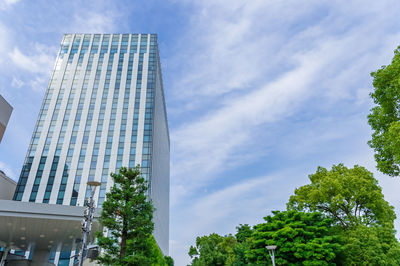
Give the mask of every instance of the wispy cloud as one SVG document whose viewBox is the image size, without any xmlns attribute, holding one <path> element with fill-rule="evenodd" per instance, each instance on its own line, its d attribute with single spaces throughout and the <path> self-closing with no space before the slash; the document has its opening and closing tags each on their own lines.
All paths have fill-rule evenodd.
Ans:
<svg viewBox="0 0 400 266">
<path fill-rule="evenodd" d="M 191 213 L 184 223 L 192 225 L 186 230 L 198 236 L 206 232 L 205 227 L 215 231 L 222 225 L 230 224 L 231 218 L 245 213 L 254 218 L 260 214 L 261 206 L 255 204 L 250 213 L 228 194 L 235 195 L 236 189 L 254 193 L 262 203 L 276 188 L 253 177 L 252 172 L 272 171 L 262 165 L 267 158 L 279 157 L 281 167 L 295 168 L 300 167 L 304 171 L 280 176 L 283 190 L 293 190 L 296 180 L 306 182 L 308 174 L 314 171 L 318 165 L 337 163 L 349 157 L 360 158 L 359 164 L 366 160 L 360 147 L 367 149 L 368 129 L 365 116 L 370 106 L 368 99 L 370 80 L 369 73 L 390 59 L 400 37 L 400 31 L 395 28 L 398 11 L 383 4 L 366 5 L 359 1 L 343 6 L 337 2 L 257 1 L 203 1 L 194 3 L 196 12 L 192 16 L 190 30 L 181 38 L 179 53 L 175 59 L 182 64 L 173 83 L 174 90 L 171 94 L 170 114 L 176 122 L 171 131 L 172 147 L 172 209 L 178 216 Z M 179 234 L 172 227 L 172 238 L 186 231 L 180 226 Z M 187 262 L 187 257 L 180 257 L 179 266 Z M 256 161 L 258 170 L 250 168 Z M 206 192 L 210 189 L 214 192 L 212 197 Z M 246 181 L 236 183 L 239 177 Z M 182 247 L 183 243 L 177 243 L 176 248 Z M 287 200 L 281 195 L 280 202 Z M 228 178 L 232 173 L 238 177 Z M 253 206 L 248 201 L 246 206 Z"/>
<path fill-rule="evenodd" d="M 15 47 L 13 51 L 8 54 L 12 62 L 18 67 L 26 71 L 34 73 L 40 73 L 48 75 L 54 63 L 55 54 L 50 54 L 47 49 L 42 49 L 44 45 L 35 44 L 35 53 L 31 55 L 24 54 L 19 48 Z"/>
<path fill-rule="evenodd" d="M 254 127 L 264 123 L 270 123 L 283 118 L 293 113 L 298 105 L 311 93 L 309 86 L 317 70 L 324 66 L 325 62 L 313 54 L 299 57 L 299 67 L 285 74 L 277 80 L 247 94 L 237 97 L 225 102 L 224 106 L 207 114 L 198 120 L 173 132 L 173 141 L 175 145 L 175 153 L 178 155 L 176 159 L 179 166 L 175 168 L 175 174 L 179 175 L 183 172 L 191 172 L 200 173 L 205 176 L 221 167 L 238 148 L 249 143 Z"/>
<path fill-rule="evenodd" d="M 9 38 L 9 33 L 7 27 L 0 22 L 0 69 L 2 69 L 2 66 L 5 60 L 9 45 L 10 45 Z"/>
<path fill-rule="evenodd" d="M 205 40 L 209 38 L 214 41 L 210 43 L 202 42 L 204 48 L 192 56 L 194 62 L 202 61 L 205 54 L 211 59 L 190 69 L 183 75 L 181 81 L 187 85 L 177 88 L 178 95 L 182 92 L 187 102 L 196 101 L 200 94 L 207 94 L 207 97 L 220 99 L 220 102 L 206 109 L 196 106 L 197 114 L 191 122 L 187 122 L 172 131 L 174 158 L 174 175 L 179 176 L 177 184 L 185 183 L 185 187 L 192 185 L 198 186 L 205 178 L 212 179 L 214 173 L 220 171 L 233 155 L 243 148 L 258 143 L 253 137 L 258 127 L 285 119 L 310 106 L 304 105 L 309 101 L 316 101 L 312 108 L 321 107 L 320 100 L 332 106 L 338 101 L 360 99 L 360 91 L 355 84 L 368 79 L 369 68 L 376 64 L 380 57 L 371 53 L 375 46 L 374 39 L 366 36 L 372 25 L 367 21 L 360 25 L 354 25 L 341 34 L 333 34 L 324 30 L 334 28 L 329 24 L 338 22 L 330 16 L 318 20 L 315 24 L 305 25 L 298 33 L 287 27 L 270 44 L 271 36 L 253 29 L 260 29 L 259 21 L 263 21 L 262 25 L 268 24 L 268 14 L 275 18 L 278 9 L 282 10 L 284 4 L 272 6 L 266 3 L 257 2 L 245 4 L 238 4 L 213 20 L 215 13 L 222 12 L 223 7 L 212 3 L 212 11 L 207 10 L 210 6 L 200 7 L 199 17 L 208 19 L 201 20 L 205 25 L 194 27 L 205 28 L 209 31 L 200 39 Z M 277 18 L 276 23 L 286 25 L 295 23 L 296 19 L 303 18 L 311 12 L 304 7 L 299 8 L 295 5 L 284 12 L 295 15 L 289 18 Z M 236 89 L 229 81 L 239 78 L 252 80 L 241 93 L 225 94 Z M 384 39 L 385 49 L 391 51 L 395 37 L 400 37 L 398 33 Z M 270 62 L 287 64 L 289 67 L 270 77 L 273 68 L 280 68 L 280 64 L 271 64 Z M 292 34 L 288 43 L 284 44 L 288 33 Z M 245 37 L 250 34 L 257 37 L 252 40 Z M 356 74 L 362 71 L 366 74 L 363 78 Z M 232 27 L 225 27 L 227 23 L 233 23 Z M 224 94 L 224 98 L 217 98 L 220 93 Z M 190 36 L 202 34 L 191 32 Z M 348 49 L 357 45 L 357 50 Z M 187 173 L 196 173 L 195 178 Z M 274 55 L 269 51 L 280 51 Z M 226 51 L 220 54 L 214 50 Z M 230 67 L 221 67 L 222 63 Z M 267 18 L 262 20 L 261 14 Z M 197 82 L 198 76 L 202 82 Z M 237 59 L 241 62 L 232 62 Z M 214 53 L 218 59 L 213 58 Z"/>
<path fill-rule="evenodd" d="M 26 54 L 22 52 L 18 47 L 14 47 L 13 51 L 8 54 L 11 62 L 20 70 L 19 75 L 21 76 L 17 79 L 13 77 L 12 85 L 16 85 L 21 86 L 25 83 L 34 91 L 42 93 L 45 89 L 55 60 L 56 52 L 57 51 L 55 47 L 49 47 L 42 44 L 37 43 L 32 46 L 34 47 L 32 54 Z"/>
<path fill-rule="evenodd" d="M 74 16 L 72 23 L 67 27 L 71 29 L 71 32 L 86 33 L 105 33 L 112 32 L 116 27 L 115 20 L 118 13 L 113 11 L 109 10 L 105 12 L 100 12 L 90 11 L 86 10 L 86 12 L 80 12 Z"/>
<path fill-rule="evenodd" d="M 29 43 L 29 49 L 25 46 L 15 45 L 13 49 L 7 54 L 8 59 L 7 63 L 12 63 L 15 67 L 19 69 L 19 75 L 15 77 L 12 84 L 17 85 L 14 81 L 19 80 L 19 86 L 23 83 L 32 89 L 33 91 L 42 93 L 45 89 L 56 57 L 58 48 L 56 42 L 50 46 L 41 42 Z M 113 32 L 116 28 L 116 20 L 118 16 L 116 5 L 110 4 L 106 2 L 98 2 L 96 6 L 74 5 L 69 6 L 74 12 L 71 11 L 71 19 L 63 25 L 54 25 L 60 31 L 57 35 L 64 33 L 92 33 Z M 10 29 L 0 27 L 0 36 L 5 35 Z M 54 7 L 48 6 L 54 12 Z M 0 53 L 2 44 L 0 40 Z M 14 4 L 10 0 L 8 4 Z M 10 46 L 10 42 L 6 45 Z"/>
<path fill-rule="evenodd" d="M 25 83 L 21 80 L 15 77 L 13 77 L 12 81 L 11 86 L 17 88 L 21 88 L 24 84 Z"/>
<path fill-rule="evenodd" d="M 188 257 L 187 254 L 189 247 L 195 243 L 195 237 L 215 233 L 223 235 L 231 233 L 235 233 L 235 226 L 246 223 L 252 225 L 262 222 L 264 217 L 269 214 L 273 210 L 285 208 L 286 201 L 282 201 L 283 196 L 288 197 L 293 190 L 288 186 L 282 186 L 281 181 L 288 176 L 300 174 L 299 169 L 291 169 L 291 171 L 284 171 L 265 176 L 254 177 L 250 177 L 244 181 L 228 185 L 224 188 L 212 193 L 204 193 L 204 196 L 190 202 L 186 208 L 178 209 L 174 210 L 174 215 L 170 221 L 179 228 L 180 234 L 171 237 L 171 244 L 173 245 L 172 254 L 176 261 L 176 265 L 186 265 Z M 293 185 L 299 185 L 299 182 L 293 182 Z"/>
<path fill-rule="evenodd" d="M 21 0 L 0 0 L 0 10 L 5 10 L 9 8 L 20 1 Z"/>
</svg>

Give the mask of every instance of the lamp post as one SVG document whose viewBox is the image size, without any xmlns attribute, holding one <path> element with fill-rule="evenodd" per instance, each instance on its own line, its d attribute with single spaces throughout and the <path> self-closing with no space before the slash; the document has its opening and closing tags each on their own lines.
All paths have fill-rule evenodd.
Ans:
<svg viewBox="0 0 400 266">
<path fill-rule="evenodd" d="M 270 246 L 266 246 L 266 250 L 267 249 L 272 261 L 273 266 L 275 266 L 275 259 L 274 252 L 277 247 L 276 245 L 268 245 Z"/>
<path fill-rule="evenodd" d="M 84 218 L 82 222 L 82 226 L 83 236 L 81 251 L 80 250 L 78 265 L 81 266 L 83 265 L 83 258 L 84 252 L 86 249 L 87 244 L 87 240 L 91 230 L 91 225 L 93 217 L 95 206 L 94 208 L 95 203 L 93 198 L 96 188 L 97 187 L 101 185 L 101 183 L 96 181 L 88 181 L 87 184 L 91 189 L 91 193 L 89 198 L 85 204 L 86 206 L 84 213 Z"/>
</svg>

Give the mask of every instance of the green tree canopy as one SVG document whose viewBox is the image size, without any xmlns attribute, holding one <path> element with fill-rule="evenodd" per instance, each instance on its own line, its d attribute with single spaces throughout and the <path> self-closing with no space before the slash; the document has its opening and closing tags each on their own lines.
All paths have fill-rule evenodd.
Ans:
<svg viewBox="0 0 400 266">
<path fill-rule="evenodd" d="M 334 265 L 336 254 L 339 253 L 341 248 L 339 242 L 339 238 L 330 234 L 331 219 L 324 218 L 322 214 L 317 212 L 307 213 L 292 210 L 288 211 L 272 211 L 273 214 L 264 218 L 266 222 L 254 226 L 254 231 L 248 255 L 250 261 L 256 265 L 268 265 L 272 262 L 266 248 L 267 245 L 276 245 L 275 258 L 277 265 Z"/>
<path fill-rule="evenodd" d="M 152 265 L 152 259 L 148 254 L 154 254 L 154 245 L 152 245 L 152 234 L 154 227 L 152 220 L 154 208 L 151 201 L 147 199 L 146 193 L 148 189 L 148 185 L 142 176 L 138 166 L 134 169 L 121 167 L 118 174 L 112 173 L 111 175 L 114 181 L 114 184 L 109 193 L 106 194 L 107 199 L 103 204 L 100 219 L 100 223 L 109 231 L 105 236 L 102 231 L 97 233 L 98 244 L 104 251 L 98 259 L 100 263 L 108 265 Z M 140 263 L 135 262 L 140 261 Z"/>
<path fill-rule="evenodd" d="M 359 224 L 368 225 L 391 225 L 393 228 L 393 222 L 396 217 L 392 207 L 384 198 L 382 191 L 372 173 L 367 170 L 363 167 L 357 165 L 350 169 L 347 168 L 342 164 L 332 166 L 330 171 L 322 167 L 318 167 L 316 173 L 309 176 L 311 183 L 296 189 L 294 194 L 289 198 L 288 208 L 307 211 L 319 211 L 331 217 L 345 229 Z"/>
<path fill-rule="evenodd" d="M 233 248 L 237 242 L 234 236 L 229 235 L 224 237 L 214 233 L 208 236 L 196 237 L 196 246 L 191 246 L 188 254 L 193 259 L 190 265 L 195 266 L 216 265 L 232 265 L 235 256 Z"/>
<path fill-rule="evenodd" d="M 360 225 L 342 232 L 341 240 L 343 248 L 343 252 L 341 256 L 341 265 L 352 265 L 356 266 L 372 265 L 391 266 L 400 265 L 400 247 L 393 229 L 388 227 L 377 226 L 369 227 L 364 225 Z"/>
<path fill-rule="evenodd" d="M 167 266 L 174 266 L 174 262 L 173 258 L 169 256 L 165 256 L 164 258 Z"/>
<path fill-rule="evenodd" d="M 249 237 L 250 238 L 253 232 L 252 228 L 247 224 L 240 224 L 240 225 L 236 227 L 237 231 L 237 234 L 236 232 L 235 236 L 237 240 L 237 241 L 241 243 L 246 241 Z"/>
<path fill-rule="evenodd" d="M 400 173 L 400 47 L 395 50 L 391 64 L 387 66 L 383 66 L 375 72 L 371 73 L 373 80 L 374 92 L 370 94 L 376 106 L 372 108 L 368 117 L 368 121 L 373 131 L 372 138 L 368 143 L 375 151 L 375 157 L 377 164 L 377 168 L 382 172 L 391 176 L 398 176 Z"/>
<path fill-rule="evenodd" d="M 173 266 L 174 264 L 173 259 L 168 256 L 164 256 L 157 244 L 153 236 L 151 235 L 146 239 L 142 239 L 143 247 L 140 252 L 136 253 L 132 256 L 133 255 L 126 256 L 125 260 L 123 265 L 142 266 Z M 126 241 L 129 243 L 131 240 Z"/>
</svg>

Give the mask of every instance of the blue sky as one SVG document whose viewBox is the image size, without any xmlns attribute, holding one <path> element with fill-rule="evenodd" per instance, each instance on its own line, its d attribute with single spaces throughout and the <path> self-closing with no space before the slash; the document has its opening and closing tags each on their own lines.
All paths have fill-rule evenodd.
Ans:
<svg viewBox="0 0 400 266">
<path fill-rule="evenodd" d="M 400 29 L 397 24 L 400 13 L 400 1 L 266 1 L 205 0 L 201 1 L 48 1 L 0 0 L 0 93 L 13 105 L 14 110 L 0 148 L 0 168 L 16 180 L 19 174 L 62 35 L 69 32 L 94 33 L 158 33 L 171 139 L 171 187 L 170 252 L 178 266 L 189 262 L 188 249 L 197 236 L 215 232 L 221 234 L 233 233 L 239 223 L 258 224 L 271 210 L 282 209 L 295 188 L 308 182 L 308 174 L 315 172 L 318 166 L 328 167 L 341 162 L 350 167 L 357 163 L 374 172 L 382 187 L 387 200 L 396 207 L 396 213 L 400 217 L 400 179 L 394 179 L 376 172 L 373 153 L 366 143 L 371 136 L 366 117 L 372 104 L 368 94 L 372 91 L 370 72 L 390 62 L 394 50 L 400 43 Z M 399 231 L 400 223 L 395 222 Z"/>
</svg>

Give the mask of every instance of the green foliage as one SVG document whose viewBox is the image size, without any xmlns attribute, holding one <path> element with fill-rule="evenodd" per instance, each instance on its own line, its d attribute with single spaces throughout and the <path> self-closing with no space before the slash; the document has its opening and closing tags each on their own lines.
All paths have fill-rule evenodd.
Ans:
<svg viewBox="0 0 400 266">
<path fill-rule="evenodd" d="M 250 248 L 251 238 L 249 238 L 245 240 L 247 241 L 242 242 L 238 242 L 234 245 L 233 249 L 235 256 L 230 260 L 230 264 L 227 263 L 226 265 L 235 266 L 244 266 L 255 265 L 249 261 L 248 256 L 249 250 Z"/>
<path fill-rule="evenodd" d="M 319 167 L 316 173 L 309 176 L 311 183 L 295 190 L 295 194 L 289 198 L 288 211 L 274 211 L 271 215 L 264 218 L 265 222 L 252 227 L 240 224 L 235 235 L 222 236 L 215 234 L 196 238 L 196 247 L 191 246 L 189 253 L 193 266 L 224 265 L 232 266 L 257 265 L 271 265 L 271 259 L 266 249 L 266 245 L 276 245 L 275 259 L 276 265 L 349 265 L 353 266 L 376 265 L 400 265 L 400 246 L 396 237 L 393 223 L 395 216 L 393 209 L 384 199 L 382 191 L 372 173 L 360 166 L 349 169 L 342 164 L 332 166 L 331 170 Z"/>
<path fill-rule="evenodd" d="M 252 235 L 253 231 L 251 227 L 247 224 L 240 224 L 237 228 L 236 226 L 237 232 L 235 235 L 236 238 L 238 242 L 242 243 L 246 241 Z"/>
<path fill-rule="evenodd" d="M 153 236 L 151 236 L 143 240 L 143 242 L 146 247 L 133 255 L 131 254 L 125 257 L 123 265 L 148 266 L 166 266 L 171 265 L 167 263 L 166 257 L 162 253 L 155 240 Z M 173 260 L 171 264 L 173 266 Z"/>
<path fill-rule="evenodd" d="M 148 186 L 137 167 L 134 169 L 123 167 L 120 169 L 118 174 L 111 173 L 114 183 L 109 193 L 106 194 L 107 199 L 103 204 L 100 219 L 100 223 L 109 230 L 107 236 L 100 232 L 96 233 L 99 245 L 103 251 L 98 260 L 100 263 L 108 265 L 151 265 L 153 258 L 148 256 L 157 253 L 154 249 L 152 234 L 154 227 L 152 220 L 154 208 L 151 201 L 147 199 L 146 193 Z"/>
<path fill-rule="evenodd" d="M 375 72 L 371 73 L 373 80 L 374 91 L 371 96 L 377 106 L 373 107 L 368 117 L 368 121 L 373 131 L 372 138 L 368 143 L 375 151 L 375 158 L 377 162 L 377 168 L 382 172 L 391 176 L 398 176 L 400 173 L 400 102 L 400 47 L 395 50 L 391 64 L 383 67 Z"/>
<path fill-rule="evenodd" d="M 339 227 L 332 227 L 331 232 L 339 237 L 344 252 L 338 254 L 337 261 L 342 265 L 399 265 L 399 244 L 396 238 L 393 223 L 395 216 L 393 209 L 385 200 L 377 181 L 369 171 L 359 166 L 349 169 L 340 164 L 329 170 L 319 167 L 316 173 L 309 176 L 311 184 L 303 186 L 295 190 L 295 195 L 291 196 L 287 208 L 308 211 L 319 211 L 331 217 Z"/>
<path fill-rule="evenodd" d="M 237 232 L 235 235 L 237 242 L 233 249 L 235 255 L 234 259 L 230 265 L 235 266 L 253 265 L 248 259 L 248 254 L 250 246 L 251 241 L 251 237 L 254 231 L 253 230 L 248 224 L 240 224 L 237 228 L 236 226 Z"/>
<path fill-rule="evenodd" d="M 375 227 L 368 227 L 364 225 L 360 225 L 344 232 L 342 235 L 343 253 L 341 259 L 343 265 L 359 266 L 368 265 L 400 265 L 400 246 L 394 235 L 394 230 L 390 228 L 377 226 Z"/>
<path fill-rule="evenodd" d="M 233 249 L 237 241 L 233 236 L 229 235 L 224 237 L 214 233 L 208 236 L 198 237 L 196 239 L 196 247 L 191 246 L 188 254 L 192 259 L 191 266 L 220 265 L 231 265 L 234 260 L 234 253 Z"/>
<path fill-rule="evenodd" d="M 395 214 L 391 205 L 385 200 L 377 181 L 370 172 L 363 167 L 359 166 L 355 166 L 351 169 L 346 168 L 342 163 L 338 165 L 334 165 L 330 171 L 322 167 L 318 167 L 316 173 L 309 176 L 311 183 L 295 190 L 295 194 L 290 197 L 288 205 L 289 210 L 290 208 L 306 211 L 319 211 L 329 216 L 345 229 L 359 224 L 368 225 L 372 225 L 376 224 L 381 225 L 393 224 L 395 218 Z"/>
<path fill-rule="evenodd" d="M 277 265 L 334 265 L 335 258 L 340 249 L 339 237 L 331 234 L 330 228 L 331 220 L 323 217 L 321 213 L 303 213 L 293 210 L 284 212 L 275 211 L 272 216 L 265 217 L 266 223 L 256 225 L 253 229 L 247 224 L 238 226 L 236 235 L 221 236 L 217 234 L 212 234 L 208 236 L 198 237 L 196 240 L 196 247 L 191 246 L 189 254 L 192 259 L 192 266 L 225 265 L 233 266 L 256 265 L 269 265 L 271 261 L 269 254 L 265 247 L 272 244 L 280 246 L 276 252 L 276 259 Z"/>
<path fill-rule="evenodd" d="M 173 261 L 172 257 L 168 256 L 165 256 L 164 258 L 167 266 L 174 266 L 174 259 Z"/>
<path fill-rule="evenodd" d="M 272 211 L 273 215 L 264 218 L 266 223 L 255 225 L 248 254 L 249 260 L 256 265 L 269 265 L 271 261 L 270 257 L 265 247 L 268 245 L 277 245 L 277 249 L 275 252 L 275 260 L 277 265 L 335 265 L 335 259 L 341 248 L 338 237 L 331 234 L 330 231 L 331 220 L 323 217 L 322 214 L 316 212 L 310 213 L 305 213 L 291 210 L 289 211 Z"/>
</svg>

